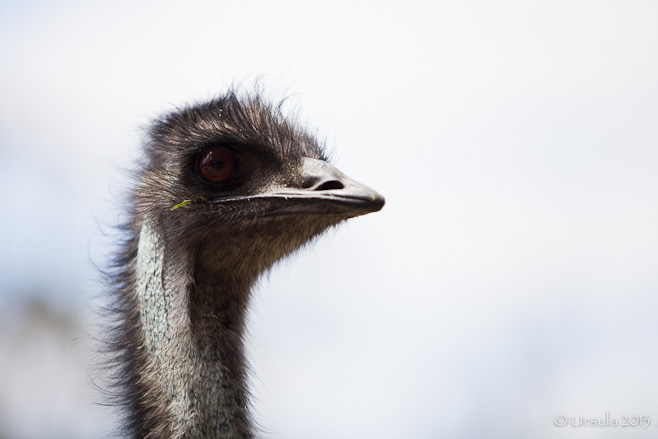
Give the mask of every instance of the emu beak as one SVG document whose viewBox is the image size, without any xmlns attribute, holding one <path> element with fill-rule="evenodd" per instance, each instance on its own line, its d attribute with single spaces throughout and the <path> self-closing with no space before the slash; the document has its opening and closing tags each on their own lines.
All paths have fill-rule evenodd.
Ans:
<svg viewBox="0 0 658 439">
<path fill-rule="evenodd" d="M 372 189 L 348 177 L 332 166 L 324 161 L 310 158 L 303 158 L 300 178 L 293 184 L 276 187 L 271 191 L 253 195 L 241 196 L 233 196 L 204 200 L 217 205 L 228 205 L 236 203 L 255 203 L 259 207 L 259 216 L 275 216 L 295 214 L 305 214 L 336 215 L 346 218 L 354 217 L 378 211 L 385 205 L 384 197 Z M 193 201 L 187 200 L 183 204 L 189 204 Z"/>
<path fill-rule="evenodd" d="M 290 206 L 282 208 L 291 213 L 299 213 L 337 214 L 352 217 L 378 211 L 385 205 L 385 198 L 374 190 L 348 177 L 331 165 L 322 160 L 304 157 L 302 164 L 300 186 L 296 187 L 289 187 L 271 194 L 277 197 L 285 198 L 288 202 L 282 203 Z"/>
</svg>

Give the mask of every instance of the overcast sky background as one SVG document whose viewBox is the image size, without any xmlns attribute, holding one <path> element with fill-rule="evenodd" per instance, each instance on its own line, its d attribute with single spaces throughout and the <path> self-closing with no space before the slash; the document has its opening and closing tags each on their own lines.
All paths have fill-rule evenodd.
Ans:
<svg viewBox="0 0 658 439">
<path fill-rule="evenodd" d="M 121 217 L 121 194 L 129 184 L 124 171 L 136 159 L 148 121 L 178 105 L 215 96 L 234 83 L 249 87 L 257 76 L 274 97 L 289 96 L 304 121 L 326 139 L 340 170 L 387 196 L 383 211 L 353 220 L 276 268 L 255 294 L 250 322 L 250 355 L 254 371 L 255 413 L 268 438 L 633 438 L 655 437 L 658 425 L 658 275 L 658 3 L 651 0 L 328 2 L 25 1 L 0 2 L 0 358 L 0 436 L 7 439 L 102 438 L 116 425 L 110 409 L 89 406 L 99 395 L 85 388 L 90 355 L 49 334 L 63 325 L 34 303 L 46 303 L 56 316 L 81 315 L 100 301 L 95 264 L 104 265 L 110 252 L 112 228 Z M 649 415 L 651 427 L 555 427 L 556 415 L 603 418 L 608 411 L 611 417 Z"/>
</svg>

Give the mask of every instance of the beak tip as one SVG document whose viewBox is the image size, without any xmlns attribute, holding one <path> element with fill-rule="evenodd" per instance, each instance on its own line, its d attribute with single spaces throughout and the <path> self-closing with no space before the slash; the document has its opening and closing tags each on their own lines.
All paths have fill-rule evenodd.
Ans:
<svg viewBox="0 0 658 439">
<path fill-rule="evenodd" d="M 378 208 L 374 211 L 378 211 L 382 209 L 385 204 L 385 199 L 381 194 L 377 193 L 375 193 L 372 198 L 372 201 L 375 206 Z"/>
<path fill-rule="evenodd" d="M 364 213 L 373 213 L 381 210 L 385 204 L 385 199 L 382 195 L 375 191 L 371 189 L 367 197 L 363 198 L 364 203 L 368 211 Z"/>
</svg>

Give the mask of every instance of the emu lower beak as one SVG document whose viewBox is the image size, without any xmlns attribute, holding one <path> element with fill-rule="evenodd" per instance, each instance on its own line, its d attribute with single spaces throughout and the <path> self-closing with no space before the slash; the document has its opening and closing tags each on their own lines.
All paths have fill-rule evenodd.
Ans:
<svg viewBox="0 0 658 439">
<path fill-rule="evenodd" d="M 297 201 L 289 204 L 293 211 L 303 210 L 305 213 L 336 214 L 346 215 L 352 217 L 378 211 L 385 205 L 384 197 L 372 189 L 346 176 L 337 169 L 323 160 L 303 158 L 301 184 L 299 188 L 287 188 L 281 191 L 277 191 L 273 195 Z"/>
</svg>

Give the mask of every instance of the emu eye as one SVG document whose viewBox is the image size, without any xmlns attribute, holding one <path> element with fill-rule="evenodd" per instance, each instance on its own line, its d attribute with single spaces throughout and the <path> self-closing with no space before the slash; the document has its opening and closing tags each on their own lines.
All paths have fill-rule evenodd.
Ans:
<svg viewBox="0 0 658 439">
<path fill-rule="evenodd" d="M 198 170 L 203 179 L 212 183 L 219 183 L 228 179 L 232 174 L 234 166 L 234 161 L 232 155 L 227 151 L 223 149 L 212 149 L 201 154 L 198 161 Z"/>
</svg>

